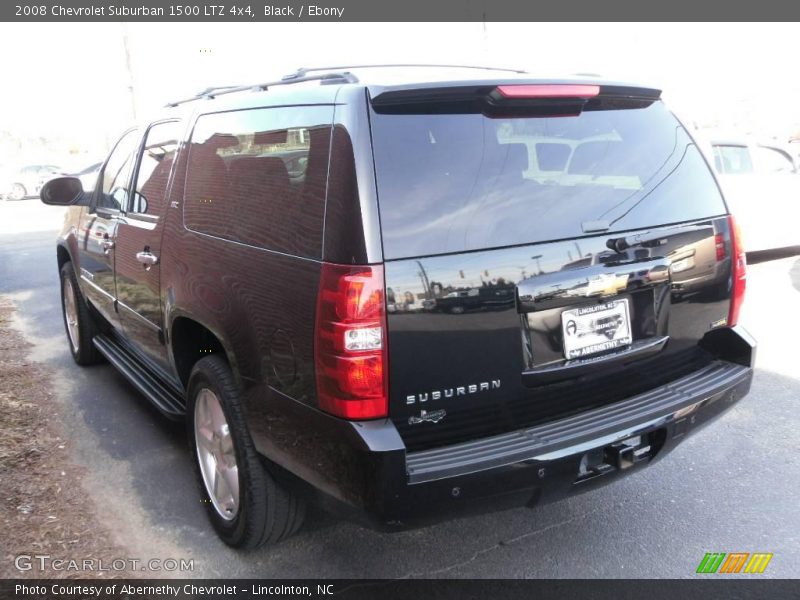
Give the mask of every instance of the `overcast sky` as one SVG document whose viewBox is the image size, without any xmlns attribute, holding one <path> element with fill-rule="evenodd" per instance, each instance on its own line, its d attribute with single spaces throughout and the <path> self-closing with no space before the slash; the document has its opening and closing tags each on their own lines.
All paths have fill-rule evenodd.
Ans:
<svg viewBox="0 0 800 600">
<path fill-rule="evenodd" d="M 717 121 L 784 135 L 800 126 L 800 78 L 796 73 L 800 32 L 797 24 L 633 24 L 467 23 L 433 24 L 405 23 L 149 24 L 65 24 L 1 23 L 0 28 L 0 82 L 0 130 L 19 135 L 46 135 L 113 138 L 129 121 L 132 113 L 129 86 L 133 85 L 136 108 L 140 118 L 170 100 L 190 95 L 210 85 L 252 83 L 278 77 L 301 66 L 412 62 L 507 66 L 548 74 L 597 73 L 607 77 L 639 81 L 663 88 L 666 101 L 685 119 L 706 123 Z M 127 34 L 131 79 L 126 66 L 123 36 Z"/>
</svg>

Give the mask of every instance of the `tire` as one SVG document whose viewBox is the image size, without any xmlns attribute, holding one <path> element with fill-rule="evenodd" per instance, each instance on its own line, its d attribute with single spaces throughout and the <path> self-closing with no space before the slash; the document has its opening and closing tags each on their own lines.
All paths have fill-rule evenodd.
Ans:
<svg viewBox="0 0 800 600">
<path fill-rule="evenodd" d="M 710 298 L 713 300 L 722 300 L 731 298 L 733 285 L 733 278 L 730 274 L 725 281 L 715 284 L 709 291 Z"/>
<path fill-rule="evenodd" d="M 20 183 L 14 183 L 8 195 L 8 198 L 14 200 L 20 200 L 24 199 L 27 195 L 27 191 L 24 185 Z"/>
<path fill-rule="evenodd" d="M 61 282 L 61 297 L 62 313 L 70 351 L 76 363 L 83 366 L 94 364 L 102 361 L 102 357 L 93 344 L 93 339 L 97 332 L 97 328 L 79 288 L 77 277 L 71 262 L 66 262 L 62 267 L 60 272 Z"/>
<path fill-rule="evenodd" d="M 220 355 L 210 355 L 196 362 L 189 379 L 187 405 L 187 430 L 191 454 L 203 503 L 212 525 L 221 539 L 231 547 L 245 549 L 254 549 L 265 544 L 274 544 L 298 531 L 305 516 L 305 503 L 276 481 L 265 468 L 248 432 L 239 389 L 228 364 Z M 212 491 L 216 481 L 218 486 L 216 495 Z"/>
</svg>

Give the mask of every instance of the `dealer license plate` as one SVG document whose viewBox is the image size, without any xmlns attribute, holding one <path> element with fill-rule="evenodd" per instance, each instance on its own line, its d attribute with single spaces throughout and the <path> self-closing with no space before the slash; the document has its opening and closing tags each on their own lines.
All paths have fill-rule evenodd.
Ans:
<svg viewBox="0 0 800 600">
<path fill-rule="evenodd" d="M 599 304 L 572 309 L 563 311 L 561 315 L 565 357 L 569 360 L 582 358 L 631 344 L 632 340 L 628 302 L 627 298 Z"/>
</svg>

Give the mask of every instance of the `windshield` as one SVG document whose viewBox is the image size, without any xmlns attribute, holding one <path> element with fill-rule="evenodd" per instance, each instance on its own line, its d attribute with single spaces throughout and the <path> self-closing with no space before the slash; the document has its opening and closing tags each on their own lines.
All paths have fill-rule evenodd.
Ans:
<svg viewBox="0 0 800 600">
<path fill-rule="evenodd" d="M 726 213 L 717 185 L 699 151 L 680 124 L 660 101 L 646 108 L 588 111 L 576 116 L 513 118 L 491 118 L 478 114 L 372 114 L 374 148 L 385 259 L 389 259 L 482 249 L 577 237 L 601 230 L 612 232 L 699 219 Z"/>
</svg>

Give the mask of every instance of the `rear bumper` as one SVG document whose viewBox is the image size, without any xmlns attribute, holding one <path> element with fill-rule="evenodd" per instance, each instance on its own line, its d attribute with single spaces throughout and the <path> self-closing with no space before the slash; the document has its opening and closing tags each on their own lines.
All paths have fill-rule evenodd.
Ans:
<svg viewBox="0 0 800 600">
<path fill-rule="evenodd" d="M 540 463 L 580 454 L 592 448 L 604 447 L 618 441 L 667 427 L 681 438 L 700 417 L 714 416 L 741 398 L 749 389 L 751 374 L 750 368 L 723 361 L 715 361 L 706 367 L 667 385 L 617 403 L 531 428 L 463 444 L 409 454 L 406 458 L 409 484 L 418 484 L 536 461 Z"/>
<path fill-rule="evenodd" d="M 407 453 L 391 422 L 341 423 L 346 429 L 347 450 L 339 453 L 339 459 L 347 455 L 352 479 L 340 480 L 338 493 L 324 493 L 315 485 L 319 500 L 335 513 L 384 530 L 408 528 L 475 512 L 484 512 L 553 501 L 606 484 L 662 458 L 691 434 L 723 414 L 750 391 L 755 345 L 749 335 L 738 327 L 725 332 L 735 338 L 736 353 L 727 360 L 718 359 L 703 368 L 663 386 L 610 405 L 523 430 L 441 448 Z M 639 438 L 638 449 L 630 440 Z"/>
</svg>

